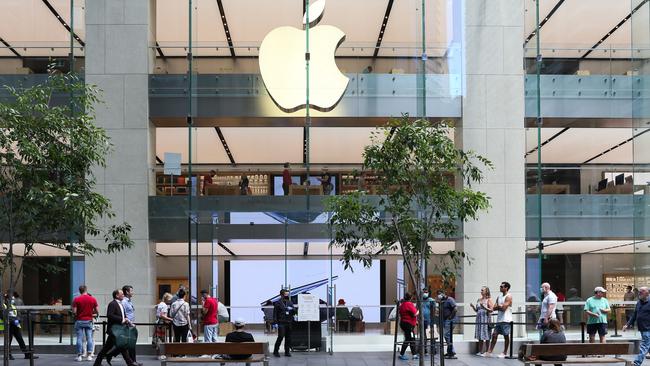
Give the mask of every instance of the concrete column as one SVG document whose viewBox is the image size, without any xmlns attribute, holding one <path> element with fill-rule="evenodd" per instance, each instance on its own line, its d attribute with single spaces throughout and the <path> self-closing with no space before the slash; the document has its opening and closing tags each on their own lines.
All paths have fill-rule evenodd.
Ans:
<svg viewBox="0 0 650 366">
<path fill-rule="evenodd" d="M 465 150 L 472 150 L 487 157 L 495 164 L 494 170 L 486 172 L 486 180 L 475 188 L 487 193 L 492 207 L 476 221 L 464 225 L 464 234 L 469 238 L 457 241 L 456 248 L 464 251 L 473 258 L 471 265 L 465 265 L 458 284 L 456 293 L 459 300 L 467 303 L 477 301 L 481 286 L 489 286 L 494 298 L 497 296 L 500 282 L 505 280 L 511 284 L 514 303 L 524 302 L 525 278 L 525 151 L 523 49 L 524 6 L 521 0 L 465 0 L 463 12 L 463 76 L 464 84 L 462 121 L 456 131 L 457 143 Z M 464 333 L 466 339 L 473 339 L 475 326 L 465 326 Z M 473 314 L 467 305 L 465 314 Z"/>
<path fill-rule="evenodd" d="M 132 285 L 135 291 L 136 321 L 149 322 L 152 316 L 152 305 L 156 303 L 157 291 L 156 287 L 155 244 L 149 241 L 148 222 L 148 197 L 154 189 L 152 169 L 155 163 L 153 129 L 150 124 L 148 113 L 148 76 L 153 67 L 155 55 L 151 47 L 155 42 L 155 0 L 86 0 L 86 82 L 95 85 L 102 90 L 101 98 L 104 103 L 96 105 L 96 123 L 107 130 L 114 148 L 108 159 L 106 168 L 96 168 L 95 173 L 98 181 L 97 190 L 110 199 L 116 216 L 111 222 L 118 223 L 127 222 L 133 226 L 131 237 L 135 243 L 134 249 L 111 255 L 98 255 L 86 258 L 86 282 L 90 293 L 97 297 L 103 313 L 113 290 L 127 284 Z M 140 330 L 140 341 L 146 340 L 149 329 L 143 326 Z M 103 240 L 97 240 L 96 245 L 103 246 Z"/>
</svg>

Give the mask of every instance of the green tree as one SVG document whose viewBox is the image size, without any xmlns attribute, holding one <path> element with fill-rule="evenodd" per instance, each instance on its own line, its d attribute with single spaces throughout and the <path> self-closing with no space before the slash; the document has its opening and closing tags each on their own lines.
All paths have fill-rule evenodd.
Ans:
<svg viewBox="0 0 650 366">
<path fill-rule="evenodd" d="M 25 261 L 15 266 L 14 256 L 18 254 L 24 258 L 35 254 L 35 245 L 40 244 L 88 255 L 116 252 L 131 247 L 133 243 L 129 236 L 131 228 L 127 223 L 117 224 L 101 224 L 115 218 L 108 198 L 95 191 L 96 180 L 92 172 L 92 167 L 104 167 L 112 146 L 105 131 L 94 124 L 94 106 L 99 102 L 98 91 L 94 86 L 87 85 L 74 74 L 51 74 L 43 84 L 21 89 L 4 86 L 7 97 L 0 101 L 0 225 L 3 242 L 8 243 L 0 260 L 0 275 L 10 271 L 10 293 Z M 90 242 L 91 238 L 103 240 L 104 245 L 97 246 Z"/>
<path fill-rule="evenodd" d="M 419 306 L 425 281 L 424 265 L 432 254 L 431 241 L 437 238 L 451 238 L 462 235 L 462 223 L 469 220 L 475 220 L 480 212 L 489 208 L 489 198 L 485 193 L 471 189 L 473 184 L 480 183 L 483 179 L 481 168 L 493 168 L 490 161 L 474 152 L 458 149 L 450 137 L 451 128 L 445 123 L 433 124 L 426 120 L 411 121 L 407 116 L 389 121 L 387 125 L 372 133 L 370 145 L 364 148 L 364 169 L 376 177 L 379 199 L 372 201 L 363 190 L 347 195 L 329 198 L 325 208 L 331 212 L 332 245 L 343 248 L 343 261 L 345 268 L 350 268 L 352 262 L 358 262 L 367 267 L 371 265 L 374 257 L 396 250 L 401 252 L 411 282 L 414 286 Z M 435 268 L 442 276 L 446 285 L 453 282 L 465 260 L 470 260 L 464 252 L 452 250 L 447 252 L 444 260 Z M 424 330 L 421 326 L 420 363 L 424 363 Z"/>
</svg>

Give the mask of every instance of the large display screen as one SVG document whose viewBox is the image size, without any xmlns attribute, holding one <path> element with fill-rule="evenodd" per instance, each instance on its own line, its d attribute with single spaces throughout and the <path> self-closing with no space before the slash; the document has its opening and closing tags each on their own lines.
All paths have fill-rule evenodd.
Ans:
<svg viewBox="0 0 650 366">
<path fill-rule="evenodd" d="M 284 283 L 285 273 L 285 260 L 232 260 L 230 266 L 230 281 L 231 319 L 243 318 L 250 323 L 264 323 L 260 304 L 264 301 L 277 295 Z M 334 283 L 336 287 L 336 300 L 343 298 L 349 309 L 356 305 L 361 305 L 365 322 L 380 322 L 379 310 L 376 306 L 371 308 L 366 305 L 380 305 L 380 267 L 379 260 L 374 260 L 371 268 L 364 268 L 359 264 L 354 265 L 354 272 L 344 269 L 342 263 L 338 261 L 331 262 L 333 269 L 333 276 L 338 276 Z M 330 275 L 330 260 L 288 260 L 286 264 L 286 272 L 289 284 L 293 289 L 315 282 L 328 279 Z M 327 302 L 327 284 L 308 291 Z"/>
</svg>

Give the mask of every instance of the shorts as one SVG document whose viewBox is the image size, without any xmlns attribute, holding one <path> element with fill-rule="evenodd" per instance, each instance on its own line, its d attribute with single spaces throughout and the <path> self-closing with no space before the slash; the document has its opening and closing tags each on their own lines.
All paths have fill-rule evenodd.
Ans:
<svg viewBox="0 0 650 366">
<path fill-rule="evenodd" d="M 509 336 L 511 332 L 511 327 L 510 323 L 502 322 L 498 322 L 494 327 L 494 333 L 498 335 L 500 335 Z"/>
<path fill-rule="evenodd" d="M 605 323 L 596 323 L 592 324 L 587 324 L 587 331 L 588 335 L 593 336 L 594 336 L 597 332 L 599 336 L 604 337 L 607 333 L 607 324 Z"/>
</svg>

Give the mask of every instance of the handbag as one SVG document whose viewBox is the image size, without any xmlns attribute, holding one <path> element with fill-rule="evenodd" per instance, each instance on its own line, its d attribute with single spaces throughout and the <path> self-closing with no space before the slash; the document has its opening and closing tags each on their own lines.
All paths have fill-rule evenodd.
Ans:
<svg viewBox="0 0 650 366">
<path fill-rule="evenodd" d="M 137 328 L 118 324 L 111 325 L 111 331 L 115 338 L 115 346 L 119 349 L 134 349 L 137 341 L 138 333 Z"/>
</svg>

